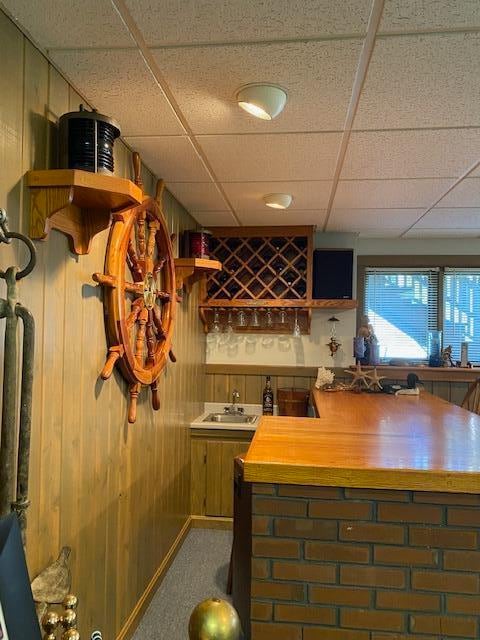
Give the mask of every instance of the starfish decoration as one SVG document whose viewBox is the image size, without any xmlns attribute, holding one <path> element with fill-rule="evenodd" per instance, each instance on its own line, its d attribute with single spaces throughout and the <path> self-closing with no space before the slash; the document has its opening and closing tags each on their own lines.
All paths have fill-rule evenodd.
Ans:
<svg viewBox="0 0 480 640">
<path fill-rule="evenodd" d="M 380 382 L 381 380 L 385 379 L 385 376 L 379 376 L 375 367 L 373 370 L 367 371 L 365 372 L 368 383 L 367 381 L 368 388 L 374 391 L 377 390 L 382 390 L 383 388 Z"/>
<path fill-rule="evenodd" d="M 359 389 L 365 388 L 369 388 L 370 384 L 368 381 L 369 378 L 366 372 L 362 370 L 361 365 L 358 363 L 355 370 L 343 370 L 348 374 L 353 376 L 352 380 L 349 386 L 350 390 L 358 386 Z"/>
</svg>

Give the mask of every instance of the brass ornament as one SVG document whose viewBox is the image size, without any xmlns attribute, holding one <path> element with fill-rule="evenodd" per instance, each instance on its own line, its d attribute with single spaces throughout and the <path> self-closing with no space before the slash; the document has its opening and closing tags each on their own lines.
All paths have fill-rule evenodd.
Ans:
<svg viewBox="0 0 480 640">
<path fill-rule="evenodd" d="M 196 606 L 191 615 L 189 623 L 189 640 L 239 640 L 241 636 L 241 626 L 239 617 L 234 607 L 226 601 L 218 598 L 212 598 L 204 601 Z"/>
</svg>

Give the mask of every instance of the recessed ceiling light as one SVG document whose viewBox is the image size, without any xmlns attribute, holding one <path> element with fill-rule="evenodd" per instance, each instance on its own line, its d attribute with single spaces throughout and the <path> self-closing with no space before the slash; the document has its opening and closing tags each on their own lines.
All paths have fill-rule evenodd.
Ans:
<svg viewBox="0 0 480 640">
<path fill-rule="evenodd" d="M 277 209 L 287 209 L 290 205 L 293 199 L 290 194 L 274 193 L 276 194 L 269 194 L 264 196 L 263 199 L 266 205 L 272 208 Z"/>
<path fill-rule="evenodd" d="M 275 85 L 267 84 L 249 84 L 239 89 L 236 94 L 236 99 L 240 107 L 252 115 L 261 119 L 267 120 L 271 120 L 278 116 L 283 110 L 285 106 L 287 98 L 287 94 L 285 90 Z"/>
</svg>

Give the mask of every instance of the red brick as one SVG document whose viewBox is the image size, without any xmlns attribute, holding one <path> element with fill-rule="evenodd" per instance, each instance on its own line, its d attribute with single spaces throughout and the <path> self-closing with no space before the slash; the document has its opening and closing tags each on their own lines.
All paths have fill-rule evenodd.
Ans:
<svg viewBox="0 0 480 640">
<path fill-rule="evenodd" d="M 316 520 L 305 518 L 276 518 L 274 524 L 276 536 L 312 539 L 331 540 L 336 540 L 337 536 L 337 523 L 323 520 Z"/>
<path fill-rule="evenodd" d="M 405 569 L 384 568 L 372 566 L 366 567 L 360 566 L 346 565 L 340 567 L 340 583 L 350 585 L 383 587 L 396 588 L 404 588 L 406 583 Z"/>
<path fill-rule="evenodd" d="M 443 555 L 444 559 L 443 565 L 444 569 L 450 569 L 466 571 L 480 571 L 480 552 L 477 552 L 466 550 L 460 551 L 444 551 Z"/>
<path fill-rule="evenodd" d="M 341 587 L 319 587 L 309 586 L 309 601 L 313 603 L 322 604 L 329 604 L 343 606 L 355 606 L 367 608 L 371 605 L 372 597 L 372 591 L 368 589 Z"/>
<path fill-rule="evenodd" d="M 438 552 L 428 549 L 420 549 L 409 547 L 387 546 L 376 546 L 374 548 L 374 560 L 375 564 L 381 564 L 409 566 L 436 566 L 438 561 Z"/>
<path fill-rule="evenodd" d="M 370 560 L 370 550 L 368 546 L 349 544 L 335 543 L 333 544 L 321 542 L 311 542 L 307 541 L 305 544 L 305 558 L 311 560 L 316 560 L 340 562 L 355 563 L 368 563 Z"/>
<path fill-rule="evenodd" d="M 252 518 L 252 533 L 255 535 L 267 535 L 271 533 L 271 527 L 272 519 L 266 516 L 262 516 L 254 515 Z"/>
<path fill-rule="evenodd" d="M 268 560 L 253 558 L 252 560 L 251 567 L 252 577 L 262 579 L 270 577 L 270 563 Z"/>
<path fill-rule="evenodd" d="M 251 640 L 279 640 L 280 638 L 283 640 L 302 640 L 302 630 L 301 626 L 275 623 L 252 622 L 251 629 Z"/>
<path fill-rule="evenodd" d="M 273 562 L 273 578 L 279 580 L 294 580 L 304 582 L 336 583 L 336 567 L 333 565 L 317 564 L 297 562 Z"/>
<path fill-rule="evenodd" d="M 406 531 L 404 527 L 396 525 L 389 525 L 381 523 L 372 523 L 347 522 L 339 524 L 339 539 L 347 541 L 372 542 L 400 544 L 404 543 Z"/>
<path fill-rule="evenodd" d="M 314 501 L 310 502 L 309 511 L 309 516 L 328 519 L 363 520 L 367 520 L 371 519 L 372 513 L 372 508 L 371 504 L 364 502 L 332 501 L 328 502 Z"/>
<path fill-rule="evenodd" d="M 254 483 L 252 489 L 252 490 L 254 494 L 268 495 L 275 495 L 275 489 L 276 489 L 275 485 L 269 484 L 258 483 Z"/>
<path fill-rule="evenodd" d="M 270 603 L 259 601 L 252 601 L 251 606 L 251 619 L 256 620 L 267 621 L 272 620 L 273 616 L 273 605 Z"/>
<path fill-rule="evenodd" d="M 377 501 L 387 501 L 408 502 L 410 499 L 410 492 L 401 490 L 363 489 L 351 488 L 349 489 L 345 489 L 345 495 L 347 498 L 358 499 L 363 499 Z"/>
<path fill-rule="evenodd" d="M 474 617 L 446 616 L 442 616 L 420 615 L 416 614 L 411 616 L 410 621 L 410 628 L 413 633 L 429 633 L 438 634 L 443 637 L 446 636 L 468 638 L 477 638 L 477 621 Z"/>
<path fill-rule="evenodd" d="M 401 613 L 354 609 L 344 609 L 340 611 L 340 624 L 342 627 L 373 630 L 399 631 L 403 631 L 405 627 L 405 615 Z"/>
<path fill-rule="evenodd" d="M 477 549 L 478 537 L 477 533 L 473 531 L 442 528 L 426 527 L 410 527 L 409 534 L 409 540 L 411 545 L 420 546 L 426 546 L 434 548 Z"/>
<path fill-rule="evenodd" d="M 413 570 L 411 580 L 413 589 L 420 590 L 457 593 L 477 593 L 479 585 L 478 576 L 471 574 L 466 574 L 449 572 L 433 571 L 417 571 Z"/>
<path fill-rule="evenodd" d="M 469 508 L 460 509 L 452 508 L 448 508 L 448 525 L 454 525 L 467 526 L 480 527 L 480 509 L 476 508 L 468 509 Z"/>
<path fill-rule="evenodd" d="M 279 600 L 302 601 L 304 596 L 304 588 L 302 584 L 285 583 L 266 581 L 252 580 L 251 591 L 252 598 L 257 598 Z"/>
<path fill-rule="evenodd" d="M 303 634 L 303 640 L 369 640 L 370 636 L 369 631 L 360 631 L 358 630 L 350 631 L 343 629 L 323 628 L 313 627 L 304 627 Z M 277 640 L 285 640 L 279 636 Z"/>
<path fill-rule="evenodd" d="M 342 499 L 342 491 L 340 488 L 332 487 L 319 487 L 300 485 L 280 485 L 278 488 L 278 495 L 285 497 L 294 497 L 310 499 L 310 498 L 325 499 Z"/>
<path fill-rule="evenodd" d="M 415 592 L 401 592 L 377 591 L 376 596 L 376 607 L 380 609 L 401 609 L 407 611 L 440 611 L 440 595 L 426 594 Z"/>
<path fill-rule="evenodd" d="M 285 622 L 300 622 L 298 623 L 333 625 L 336 620 L 335 609 L 326 607 L 313 607 L 309 605 L 276 604 L 274 610 L 274 617 L 276 621 Z"/>
<path fill-rule="evenodd" d="M 410 523 L 441 524 L 443 516 L 443 510 L 440 506 L 409 504 L 389 503 L 379 503 L 377 509 L 377 521 Z"/>
<path fill-rule="evenodd" d="M 278 538 L 267 537 L 254 537 L 252 545 L 253 552 L 253 556 L 279 558 L 291 558 L 295 559 L 300 557 L 300 545 L 298 541 L 292 540 L 286 540 Z"/>
<path fill-rule="evenodd" d="M 307 502 L 299 500 L 292 500 L 280 498 L 254 497 L 253 500 L 253 513 L 261 515 L 295 516 L 300 517 L 307 515 Z"/>
<path fill-rule="evenodd" d="M 446 608 L 449 613 L 454 613 L 474 615 L 480 616 L 480 596 L 473 597 L 463 596 L 452 596 L 448 595 L 446 601 Z"/>
<path fill-rule="evenodd" d="M 446 505 L 480 505 L 480 495 L 476 494 L 448 493 L 426 492 L 414 492 L 413 497 L 414 502 L 439 504 Z"/>
</svg>

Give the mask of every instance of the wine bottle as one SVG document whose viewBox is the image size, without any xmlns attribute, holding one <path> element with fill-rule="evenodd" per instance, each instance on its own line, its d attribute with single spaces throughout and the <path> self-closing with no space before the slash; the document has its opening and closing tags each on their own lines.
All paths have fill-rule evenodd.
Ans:
<svg viewBox="0 0 480 640">
<path fill-rule="evenodd" d="M 271 385 L 271 380 L 270 376 L 266 376 L 266 382 L 265 387 L 263 391 L 263 396 L 262 409 L 263 415 L 273 415 L 273 408 L 274 402 L 273 391 Z"/>
</svg>

